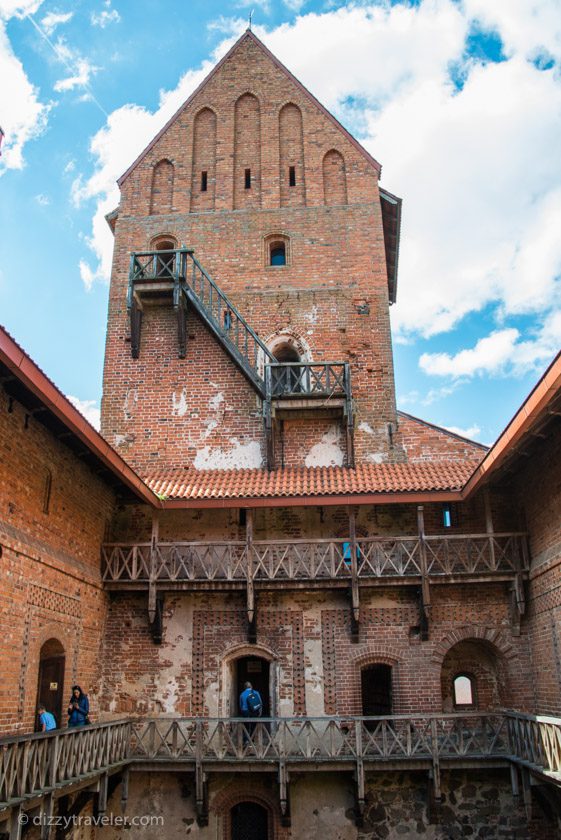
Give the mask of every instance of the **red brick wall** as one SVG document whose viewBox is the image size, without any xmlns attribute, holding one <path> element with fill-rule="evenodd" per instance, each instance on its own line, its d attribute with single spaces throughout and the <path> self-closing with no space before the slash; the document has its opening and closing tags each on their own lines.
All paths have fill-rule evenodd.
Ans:
<svg viewBox="0 0 561 840">
<path fill-rule="evenodd" d="M 260 405 L 247 382 L 193 315 L 189 314 L 187 359 L 178 360 L 175 318 L 170 305 L 145 312 L 139 361 L 131 361 L 126 303 L 129 252 L 148 249 L 156 236 L 166 234 L 195 249 L 198 258 L 264 340 L 285 329 L 306 346 L 310 360 L 351 361 L 357 420 L 356 450 L 359 460 L 403 457 L 399 446 L 390 450 L 388 424 L 396 421 L 384 243 L 376 170 L 348 139 L 251 40 L 245 40 L 125 180 L 116 232 L 113 274 L 111 285 L 102 413 L 102 432 L 133 465 L 146 472 L 194 463 L 202 468 L 222 465 L 263 464 L 264 440 Z M 173 213 L 149 215 L 154 166 L 167 159 L 174 165 Z M 311 449 L 321 443 L 326 431 L 324 422 L 311 423 L 304 451 L 299 424 L 285 423 L 285 448 L 287 463 L 303 463 Z M 283 267 L 268 266 L 266 242 L 272 233 L 289 237 L 290 263 Z M 328 166 L 327 179 L 345 177 L 346 203 L 341 187 L 330 186 L 325 200 L 324 159 L 336 149 L 345 168 Z M 199 141 L 199 120 L 211 121 L 209 107 L 216 115 L 216 152 Z M 200 173 L 205 165 L 209 180 L 207 193 L 200 193 Z M 252 189 L 243 187 L 244 169 L 251 169 Z M 296 186 L 286 186 L 291 165 L 295 166 Z M 343 438 L 334 458 L 345 457 Z"/>
<path fill-rule="evenodd" d="M 532 678 L 535 685 L 538 712 L 559 715 L 561 691 L 561 428 L 558 420 L 544 439 L 540 438 L 530 457 L 525 459 L 510 485 L 511 493 L 525 509 L 526 523 L 530 538 L 531 570 L 528 592 L 529 597 L 527 623 L 532 643 Z"/>
<path fill-rule="evenodd" d="M 8 398 L 3 390 L 0 395 L 0 533 L 2 581 L 2 595 L 0 603 L 0 655 L 3 666 L 3 677 L 0 686 L 0 732 L 30 731 L 34 728 L 40 648 L 51 638 L 57 638 L 65 650 L 64 696 L 69 695 L 72 683 L 77 680 L 90 695 L 96 711 L 95 689 L 99 676 L 99 654 L 107 599 L 101 588 L 99 569 L 100 545 L 112 513 L 113 496 L 104 484 L 33 417 L 27 417 L 23 407 L 14 401 L 10 412 Z M 51 475 L 51 489 L 48 513 L 44 512 L 47 469 Z"/>
<path fill-rule="evenodd" d="M 398 419 L 399 429 L 397 437 L 406 452 L 409 461 L 440 460 L 472 460 L 478 462 L 482 459 L 487 451 L 487 447 L 473 442 L 402 412 L 398 412 Z"/>
</svg>

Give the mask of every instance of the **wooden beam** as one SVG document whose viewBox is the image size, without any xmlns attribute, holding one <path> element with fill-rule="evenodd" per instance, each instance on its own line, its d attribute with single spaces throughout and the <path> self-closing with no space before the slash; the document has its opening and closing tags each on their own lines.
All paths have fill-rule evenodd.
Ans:
<svg viewBox="0 0 561 840">
<path fill-rule="evenodd" d="M 284 827 L 290 827 L 291 825 L 290 802 L 289 791 L 289 775 L 284 760 L 279 763 L 278 779 L 279 785 L 279 793 L 281 817 L 281 825 Z"/>
<path fill-rule="evenodd" d="M 254 519 L 253 510 L 250 508 L 246 510 L 246 578 L 247 588 L 246 592 L 247 602 L 247 616 L 249 627 L 254 629 L 255 621 L 255 607 L 253 551 Z M 250 635 L 254 636 L 254 632 Z"/>
<path fill-rule="evenodd" d="M 348 511 L 350 546 L 351 591 L 352 611 L 353 641 L 358 641 L 358 631 L 360 616 L 360 602 L 358 572 L 358 566 L 356 532 L 356 509 L 352 506 L 348 506 L 347 511 Z"/>
<path fill-rule="evenodd" d="M 494 533 L 491 502 L 489 488 L 485 487 L 483 491 L 484 505 L 485 510 L 486 532 L 489 537 L 489 546 L 491 566 L 495 570 L 496 564 L 495 554 Z"/>
<path fill-rule="evenodd" d="M 159 516 L 157 511 L 153 511 L 152 516 L 151 551 L 150 556 L 149 596 L 148 605 L 148 617 L 151 624 L 154 622 L 156 615 L 156 582 L 158 554 L 157 548 L 159 537 Z"/>
<path fill-rule="evenodd" d="M 422 612 L 420 625 L 426 627 L 425 635 L 428 639 L 428 623 L 430 618 L 431 606 L 431 598 L 427 560 L 427 550 L 425 538 L 424 511 L 423 505 L 417 505 L 417 522 L 419 542 L 419 552 L 421 576 L 421 608 Z"/>
</svg>

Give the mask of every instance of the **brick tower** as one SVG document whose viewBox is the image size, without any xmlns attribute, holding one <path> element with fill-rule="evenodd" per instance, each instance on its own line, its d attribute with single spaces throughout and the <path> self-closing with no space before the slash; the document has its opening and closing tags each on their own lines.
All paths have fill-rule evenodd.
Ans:
<svg viewBox="0 0 561 840">
<path fill-rule="evenodd" d="M 378 187 L 380 166 L 248 30 L 119 181 L 122 193 L 120 207 L 109 219 L 115 233 L 102 410 L 102 434 L 144 475 L 173 469 L 345 465 L 403 459 L 402 449 L 394 445 L 397 426 L 388 304 L 395 300 L 400 200 Z M 156 250 L 176 253 L 153 257 Z M 285 364 L 271 370 L 269 362 Z"/>
</svg>

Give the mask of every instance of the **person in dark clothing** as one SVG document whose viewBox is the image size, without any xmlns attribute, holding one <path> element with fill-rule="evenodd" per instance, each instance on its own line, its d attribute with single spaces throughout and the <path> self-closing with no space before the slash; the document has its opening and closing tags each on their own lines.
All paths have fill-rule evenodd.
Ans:
<svg viewBox="0 0 561 840">
<path fill-rule="evenodd" d="M 87 695 L 83 693 L 82 688 L 78 685 L 72 686 L 72 693 L 68 707 L 68 713 L 69 717 L 68 724 L 69 727 L 80 727 L 89 724 L 89 703 Z"/>
<path fill-rule="evenodd" d="M 239 700 L 240 713 L 242 717 L 253 718 L 261 717 L 263 709 L 263 705 L 261 696 L 259 692 L 253 688 L 250 682 L 244 683 L 244 689 L 240 695 Z M 243 740 L 244 744 L 252 737 L 256 724 L 252 721 L 245 724 L 244 729 L 244 736 Z"/>
</svg>

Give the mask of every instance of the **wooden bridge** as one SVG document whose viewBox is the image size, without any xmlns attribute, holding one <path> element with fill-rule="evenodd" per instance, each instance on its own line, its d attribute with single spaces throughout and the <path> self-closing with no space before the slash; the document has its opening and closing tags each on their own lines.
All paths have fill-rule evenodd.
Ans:
<svg viewBox="0 0 561 840">
<path fill-rule="evenodd" d="M 435 799 L 440 798 L 440 779 L 442 770 L 504 767 L 510 771 L 513 797 L 522 793 L 528 807 L 531 802 L 530 776 L 542 783 L 561 787 L 561 719 L 508 712 L 447 714 L 426 714 L 384 717 L 303 717 L 260 719 L 180 718 L 141 718 L 102 723 L 87 727 L 0 739 L 0 822 L 9 832 L 10 840 L 21 838 L 21 813 L 53 814 L 56 800 L 67 809 L 71 794 L 83 805 L 93 796 L 97 814 L 105 812 L 110 791 L 121 781 L 123 808 L 127 798 L 129 771 L 163 771 L 186 772 L 194 776 L 198 820 L 204 825 L 208 817 L 208 774 L 241 770 L 273 773 L 277 777 L 281 812 L 285 821 L 290 820 L 290 772 L 342 771 L 352 773 L 356 784 L 356 817 L 360 824 L 364 807 L 365 787 L 364 774 L 366 769 L 426 770 L 433 781 Z"/>
</svg>

